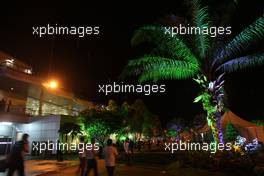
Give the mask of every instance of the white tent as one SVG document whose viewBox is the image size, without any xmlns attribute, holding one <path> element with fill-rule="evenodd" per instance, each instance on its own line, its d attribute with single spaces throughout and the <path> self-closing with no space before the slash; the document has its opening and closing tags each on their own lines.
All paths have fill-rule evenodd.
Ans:
<svg viewBox="0 0 264 176">
<path fill-rule="evenodd" d="M 241 118 L 232 112 L 231 111 L 227 111 L 222 117 L 221 122 L 223 130 L 225 130 L 227 124 L 230 123 L 236 128 L 240 135 L 244 137 L 248 140 L 252 140 L 256 138 L 258 139 L 258 141 L 264 142 L 264 127 L 262 126 L 258 126 L 255 124 L 247 121 Z M 198 130 L 198 133 L 206 133 L 210 131 L 210 128 L 206 123 L 202 128 Z"/>
</svg>

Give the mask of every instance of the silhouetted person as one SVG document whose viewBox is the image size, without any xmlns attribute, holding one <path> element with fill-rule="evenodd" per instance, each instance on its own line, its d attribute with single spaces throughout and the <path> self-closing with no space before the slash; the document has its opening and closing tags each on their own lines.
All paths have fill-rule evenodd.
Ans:
<svg viewBox="0 0 264 176">
<path fill-rule="evenodd" d="M 7 176 L 13 176 L 14 172 L 17 171 L 19 176 L 24 176 L 24 155 L 29 152 L 29 144 L 28 139 L 29 135 L 27 134 L 23 134 L 22 139 L 22 140 L 15 143 L 10 154 L 8 158 L 8 162 L 9 168 Z"/>
<path fill-rule="evenodd" d="M 4 98 L 2 98 L 2 100 L 0 102 L 0 111 L 3 112 L 5 111 L 5 106 L 6 102 Z"/>
<path fill-rule="evenodd" d="M 127 165 L 131 165 L 131 151 L 129 147 L 129 138 L 126 138 L 126 139 L 123 145 L 124 145 L 124 149 L 127 161 Z"/>
<path fill-rule="evenodd" d="M 159 148 L 160 144 L 160 140 L 157 141 L 157 145 Z"/>
<path fill-rule="evenodd" d="M 91 150 L 87 150 L 86 152 L 87 162 L 87 169 L 85 173 L 85 176 L 89 176 L 88 175 L 93 168 L 94 172 L 94 176 L 97 176 L 98 175 L 97 166 L 96 156 L 95 143 L 95 138 L 92 138 L 91 141 L 92 146 Z"/>
<path fill-rule="evenodd" d="M 8 102 L 6 98 L 4 98 L 4 112 L 7 112 L 7 104 Z"/>
<path fill-rule="evenodd" d="M 7 104 L 6 112 L 10 112 L 11 104 L 12 106 L 12 101 L 10 99 Z"/>
<path fill-rule="evenodd" d="M 120 143 L 118 139 L 116 142 L 116 147 L 119 148 L 120 147 Z"/>
<path fill-rule="evenodd" d="M 81 173 L 81 176 L 85 175 L 84 174 L 85 168 L 86 157 L 85 146 L 84 137 L 82 137 L 84 136 L 80 137 L 79 152 L 79 159 L 80 163 L 79 166 L 77 173 Z"/>
<path fill-rule="evenodd" d="M 101 144 L 99 147 L 98 155 L 99 159 L 102 159 L 103 157 L 103 146 Z"/>
<path fill-rule="evenodd" d="M 151 149 L 151 144 L 152 146 L 151 140 L 148 140 L 148 146 L 149 152 Z"/>
<path fill-rule="evenodd" d="M 110 139 L 107 140 L 107 145 L 103 150 L 103 154 L 105 162 L 105 165 L 107 170 L 108 176 L 112 176 L 114 175 L 115 163 L 115 159 L 118 154 L 116 147 L 115 148 L 112 144 L 112 140 Z"/>
<path fill-rule="evenodd" d="M 129 142 L 129 149 L 131 152 L 131 154 L 134 154 L 134 149 L 133 151 L 134 147 L 134 143 L 133 140 L 130 139 Z"/>
<path fill-rule="evenodd" d="M 142 144 L 141 146 L 141 142 L 142 141 L 138 140 L 137 145 L 138 152 L 142 151 L 141 150 Z"/>
</svg>

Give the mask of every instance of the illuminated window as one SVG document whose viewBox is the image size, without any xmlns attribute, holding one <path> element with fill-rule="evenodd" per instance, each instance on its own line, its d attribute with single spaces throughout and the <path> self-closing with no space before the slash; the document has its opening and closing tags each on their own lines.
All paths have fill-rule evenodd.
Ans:
<svg viewBox="0 0 264 176">
<path fill-rule="evenodd" d="M 69 110 L 69 108 L 62 106 L 58 106 L 58 105 L 47 102 L 43 102 L 42 107 L 42 115 L 71 115 L 71 110 Z M 26 109 L 26 113 L 30 115 L 35 116 L 39 115 L 39 100 L 37 99 L 31 98 L 27 98 Z"/>
<path fill-rule="evenodd" d="M 14 65 L 14 59 L 6 59 L 5 62 L 6 66 L 9 67 L 13 67 Z"/>
<path fill-rule="evenodd" d="M 30 69 L 25 69 L 24 72 L 28 74 L 32 74 L 32 70 Z"/>
<path fill-rule="evenodd" d="M 55 115 L 69 115 L 68 110 L 66 108 L 59 106 L 49 103 L 43 103 L 42 110 L 43 115 L 52 115 L 50 114 Z"/>
<path fill-rule="evenodd" d="M 39 112 L 39 100 L 31 98 L 27 98 L 26 109 L 26 114 L 28 114 L 33 116 L 37 116 Z"/>
</svg>

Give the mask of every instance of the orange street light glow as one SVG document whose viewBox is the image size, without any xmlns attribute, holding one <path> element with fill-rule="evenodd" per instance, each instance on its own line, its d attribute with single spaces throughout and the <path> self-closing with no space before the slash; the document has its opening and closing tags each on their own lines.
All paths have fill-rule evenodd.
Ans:
<svg viewBox="0 0 264 176">
<path fill-rule="evenodd" d="M 52 80 L 51 82 L 50 80 L 49 87 L 53 89 L 57 88 L 57 86 L 58 86 L 56 81 Z"/>
<path fill-rule="evenodd" d="M 43 84 L 44 86 L 48 88 L 55 89 L 59 86 L 58 85 L 57 81 L 53 80 L 50 80 L 50 81 Z"/>
</svg>

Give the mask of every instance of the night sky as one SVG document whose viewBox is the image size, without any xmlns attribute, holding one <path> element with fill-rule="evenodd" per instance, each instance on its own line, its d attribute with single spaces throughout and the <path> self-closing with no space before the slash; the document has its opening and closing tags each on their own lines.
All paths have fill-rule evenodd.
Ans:
<svg viewBox="0 0 264 176">
<path fill-rule="evenodd" d="M 175 3 L 153 3 L 145 5 L 132 1 L 135 3 L 117 4 L 78 4 L 54 5 L 49 7 L 28 5 L 25 7 L 18 5 L 12 5 L 1 8 L 0 15 L 1 24 L 0 33 L 0 49 L 21 60 L 27 63 L 33 67 L 35 74 L 39 75 L 43 77 L 57 78 L 65 89 L 72 90 L 80 96 L 96 103 L 106 103 L 109 97 L 120 102 L 127 100 L 130 102 L 137 98 L 142 98 L 150 110 L 159 115 L 163 122 L 173 117 L 183 117 L 190 120 L 194 115 L 202 112 L 201 105 L 191 103 L 199 91 L 198 87 L 191 80 L 171 81 L 165 81 L 166 85 L 166 94 L 146 96 L 141 96 L 136 94 L 130 95 L 123 94 L 108 96 L 108 97 L 98 93 L 98 84 L 102 84 L 111 83 L 116 80 L 129 59 L 133 59 L 136 55 L 136 49 L 131 47 L 130 40 L 134 30 L 143 25 L 148 24 L 157 23 L 161 17 L 169 14 L 173 14 L 181 16 L 188 16 L 188 9 L 182 1 L 172 1 Z M 251 69 L 229 75 L 226 87 L 229 107 L 237 114 L 246 119 L 263 119 L 264 115 L 264 105 L 263 66 L 256 69 Z M 221 1 L 209 0 L 202 3 L 209 6 L 210 12 L 215 19 L 219 19 L 220 15 L 225 13 L 225 18 L 230 19 L 228 24 L 232 27 L 232 33 L 236 34 L 246 26 L 250 24 L 263 13 L 264 5 L 263 0 L 244 2 L 241 0 L 237 6 L 228 5 L 230 0 Z M 83 38 L 68 35 L 62 36 L 45 36 L 41 38 L 32 35 L 32 26 L 45 26 L 48 24 L 57 24 L 63 26 L 100 26 L 100 35 L 96 36 L 87 36 Z M 230 9 L 230 16 L 223 10 Z"/>
</svg>

